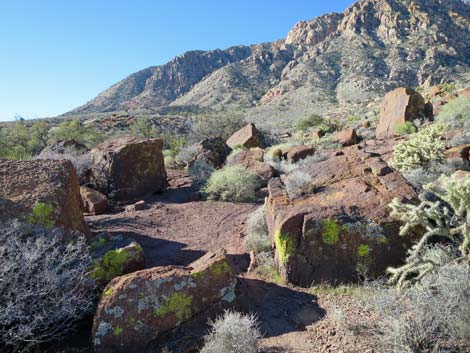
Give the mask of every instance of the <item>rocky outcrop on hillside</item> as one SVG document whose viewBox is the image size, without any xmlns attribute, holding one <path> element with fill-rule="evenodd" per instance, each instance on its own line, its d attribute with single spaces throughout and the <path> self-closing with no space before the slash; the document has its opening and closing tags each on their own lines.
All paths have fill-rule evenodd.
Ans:
<svg viewBox="0 0 470 353">
<path fill-rule="evenodd" d="M 245 47 L 241 46 L 222 50 L 188 52 L 161 66 L 148 68 L 132 75 L 110 88 L 72 113 L 86 113 L 164 107 L 191 107 L 213 109 L 241 106 L 247 109 L 247 117 L 263 126 L 278 127 L 280 120 L 284 123 L 307 116 L 313 112 L 329 115 L 352 113 L 396 87 L 430 86 L 437 83 L 469 79 L 470 57 L 470 5 L 463 0 L 362 0 L 356 2 L 341 14 L 333 13 L 296 24 L 284 40 Z"/>
</svg>

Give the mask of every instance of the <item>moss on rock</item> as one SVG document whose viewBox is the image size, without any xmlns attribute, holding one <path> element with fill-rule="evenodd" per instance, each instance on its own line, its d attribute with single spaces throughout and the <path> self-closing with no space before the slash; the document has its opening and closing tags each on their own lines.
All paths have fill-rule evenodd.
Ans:
<svg viewBox="0 0 470 353">
<path fill-rule="evenodd" d="M 158 308 L 155 312 L 156 316 L 161 317 L 168 315 L 174 314 L 179 321 L 190 318 L 192 310 L 191 311 L 191 306 L 193 298 L 191 295 L 187 295 L 183 293 L 177 292 L 173 292 Z"/>
<path fill-rule="evenodd" d="M 293 240 L 289 234 L 283 234 L 279 229 L 275 234 L 275 243 L 276 247 L 279 257 L 279 259 L 282 264 L 286 264 L 289 259 L 293 254 L 295 250 L 297 243 Z"/>
<path fill-rule="evenodd" d="M 326 219 L 322 221 L 322 239 L 325 244 L 332 245 L 336 244 L 339 240 L 339 237 L 343 228 L 338 224 L 336 220 L 332 219 Z"/>
</svg>

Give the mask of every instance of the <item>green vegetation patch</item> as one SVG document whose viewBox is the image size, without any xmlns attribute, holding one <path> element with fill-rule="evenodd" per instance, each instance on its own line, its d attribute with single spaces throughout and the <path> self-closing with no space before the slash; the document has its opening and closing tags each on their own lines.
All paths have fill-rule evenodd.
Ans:
<svg viewBox="0 0 470 353">
<path fill-rule="evenodd" d="M 297 245 L 295 240 L 288 234 L 283 234 L 279 229 L 275 234 L 275 243 L 276 247 L 279 257 L 279 259 L 282 264 L 286 264 L 291 256 L 294 254 L 295 249 Z"/>
<path fill-rule="evenodd" d="M 332 245 L 336 244 L 339 240 L 339 239 L 341 232 L 345 229 L 338 224 L 336 220 L 332 219 L 326 219 L 322 221 L 322 239 L 325 244 Z"/>
<path fill-rule="evenodd" d="M 41 225 L 47 228 L 51 228 L 55 225 L 54 214 L 54 207 L 51 203 L 47 203 L 37 202 L 33 208 L 30 215 L 28 216 L 27 221 L 32 224 L 36 224 Z"/>
<path fill-rule="evenodd" d="M 412 134 L 417 132 L 417 128 L 416 127 L 412 122 L 408 121 L 406 123 L 400 124 L 396 127 L 395 132 L 400 135 L 407 135 Z"/>
<path fill-rule="evenodd" d="M 193 297 L 189 295 L 183 293 L 175 292 L 168 297 L 160 306 L 155 312 L 156 316 L 161 317 L 169 315 L 174 314 L 179 321 L 185 319 L 189 319 L 191 315 L 191 308 Z"/>
<path fill-rule="evenodd" d="M 226 260 L 219 263 L 216 263 L 213 267 L 212 265 L 211 271 L 213 274 L 219 276 L 217 275 L 228 274 L 226 273 L 231 274 L 232 272 L 232 270 L 230 266 L 227 261 L 228 260 Z"/>
<path fill-rule="evenodd" d="M 113 332 L 115 336 L 117 336 L 121 335 L 123 331 L 122 327 L 118 326 L 114 329 L 114 331 Z"/>
<path fill-rule="evenodd" d="M 369 256 L 370 252 L 370 247 L 366 244 L 360 244 L 357 251 L 358 256 L 362 257 L 366 257 Z"/>
<path fill-rule="evenodd" d="M 91 277 L 97 280 L 106 280 L 108 281 L 114 278 L 123 274 L 124 265 L 127 261 L 143 251 L 139 244 L 135 244 L 135 247 L 129 247 L 118 249 L 111 250 L 105 253 L 102 259 L 99 259 L 94 262 Z"/>
</svg>

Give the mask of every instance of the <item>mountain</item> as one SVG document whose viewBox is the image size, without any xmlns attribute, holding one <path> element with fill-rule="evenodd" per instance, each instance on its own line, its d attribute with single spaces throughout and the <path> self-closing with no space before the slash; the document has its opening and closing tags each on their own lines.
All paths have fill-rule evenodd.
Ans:
<svg viewBox="0 0 470 353">
<path fill-rule="evenodd" d="M 325 115 L 361 114 L 366 106 L 388 91 L 399 86 L 426 86 L 453 81 L 470 82 L 470 6 L 467 1 L 457 0 L 362 0 L 356 2 L 342 13 L 327 14 L 311 20 L 298 22 L 284 40 L 248 46 L 238 46 L 222 50 L 188 52 L 161 66 L 151 67 L 133 74 L 108 89 L 86 104 L 70 112 L 75 114 L 152 109 L 164 107 L 214 110 L 236 108 L 245 112 L 247 118 L 266 126 L 282 126 L 314 112 Z"/>
</svg>

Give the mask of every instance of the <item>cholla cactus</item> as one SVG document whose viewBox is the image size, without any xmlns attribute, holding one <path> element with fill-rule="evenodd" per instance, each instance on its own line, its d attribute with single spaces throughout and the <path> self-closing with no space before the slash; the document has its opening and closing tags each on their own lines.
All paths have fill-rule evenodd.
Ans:
<svg viewBox="0 0 470 353">
<path fill-rule="evenodd" d="M 394 168 L 402 172 L 408 172 L 417 168 L 421 167 L 425 168 L 436 163 L 442 163 L 445 161 L 444 148 L 444 144 L 438 139 L 442 136 L 443 128 L 441 125 L 432 125 L 420 131 L 407 141 L 402 142 L 395 146 L 393 156 L 389 163 Z"/>
<path fill-rule="evenodd" d="M 396 198 L 390 205 L 392 209 L 391 215 L 405 223 L 401 228 L 400 235 L 405 235 L 411 232 L 415 227 L 422 227 L 426 231 L 422 238 L 409 251 L 409 255 L 403 267 L 387 269 L 391 274 L 390 283 L 397 284 L 399 288 L 403 288 L 412 283 L 418 281 L 428 273 L 436 268 L 440 263 L 424 255 L 431 244 L 441 244 L 456 249 L 458 253 L 456 257 L 461 261 L 470 261 L 470 179 L 460 179 L 453 177 L 441 177 L 438 182 L 438 187 L 430 185 L 426 186 L 424 191 L 419 197 L 421 202 L 419 205 L 403 204 Z"/>
</svg>

